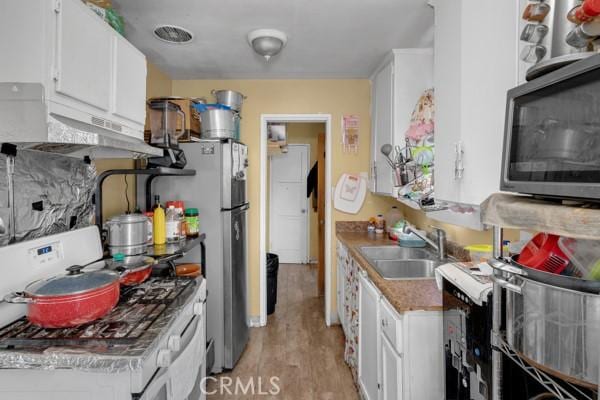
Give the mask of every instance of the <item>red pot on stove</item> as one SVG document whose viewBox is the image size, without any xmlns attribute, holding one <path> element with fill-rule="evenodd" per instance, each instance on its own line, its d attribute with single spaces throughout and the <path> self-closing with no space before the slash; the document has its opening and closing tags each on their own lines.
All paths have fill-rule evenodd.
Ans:
<svg viewBox="0 0 600 400">
<path fill-rule="evenodd" d="M 113 271 L 105 270 L 82 272 L 82 266 L 73 266 L 68 268 L 67 274 L 33 282 L 27 286 L 23 292 L 13 293 L 5 297 L 4 301 L 12 303 L 27 303 L 27 318 L 31 323 L 46 328 L 60 328 L 77 326 L 101 318 L 113 309 L 119 299 L 120 290 L 119 275 Z"/>
</svg>

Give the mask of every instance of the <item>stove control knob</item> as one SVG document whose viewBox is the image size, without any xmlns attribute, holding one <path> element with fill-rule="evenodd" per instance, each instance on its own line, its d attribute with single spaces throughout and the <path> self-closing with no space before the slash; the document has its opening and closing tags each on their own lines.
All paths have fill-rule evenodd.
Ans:
<svg viewBox="0 0 600 400">
<path fill-rule="evenodd" d="M 173 335 L 168 338 L 168 342 L 167 346 L 170 351 L 177 352 L 180 350 L 181 346 L 181 337 L 178 335 Z"/>
<path fill-rule="evenodd" d="M 194 303 L 193 307 L 193 311 L 194 315 L 201 315 L 203 312 L 203 303 L 199 302 L 195 303 Z"/>
<path fill-rule="evenodd" d="M 167 349 L 161 349 L 163 350 L 159 350 L 157 357 L 157 366 L 163 368 L 165 368 L 169 366 L 171 362 L 171 351 Z"/>
</svg>

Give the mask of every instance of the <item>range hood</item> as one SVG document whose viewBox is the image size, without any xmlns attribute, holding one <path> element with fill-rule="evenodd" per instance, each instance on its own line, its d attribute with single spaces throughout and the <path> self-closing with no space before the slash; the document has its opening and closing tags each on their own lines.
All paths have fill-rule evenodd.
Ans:
<svg viewBox="0 0 600 400">
<path fill-rule="evenodd" d="M 39 83 L 0 83 L 0 143 L 12 143 L 22 148 L 62 154 L 67 156 L 76 157 L 89 156 L 93 159 L 102 158 L 139 158 L 164 155 L 162 149 L 150 146 L 142 140 L 115 132 L 118 126 L 107 120 L 89 115 L 82 115 L 78 120 L 50 112 L 44 95 L 45 91 L 43 85 Z"/>
</svg>

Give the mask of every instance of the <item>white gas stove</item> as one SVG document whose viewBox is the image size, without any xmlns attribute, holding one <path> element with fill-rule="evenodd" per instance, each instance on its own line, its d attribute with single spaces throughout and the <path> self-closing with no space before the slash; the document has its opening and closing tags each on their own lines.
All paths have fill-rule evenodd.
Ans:
<svg viewBox="0 0 600 400">
<path fill-rule="evenodd" d="M 161 400 L 196 400 L 204 398 L 201 388 L 205 374 L 206 326 L 205 319 L 206 284 L 204 279 L 155 277 L 139 285 L 122 289 L 119 303 L 108 315 L 94 322 L 75 328 L 43 329 L 29 323 L 25 318 L 26 308 L 20 305 L 0 304 L 0 399 L 122 400 L 126 399 Z M 0 248 L 1 270 L 3 278 L 0 282 L 0 295 L 20 290 L 34 280 L 62 273 L 66 267 L 75 264 L 84 265 L 102 257 L 100 239 L 97 228 L 94 226 Z"/>
</svg>

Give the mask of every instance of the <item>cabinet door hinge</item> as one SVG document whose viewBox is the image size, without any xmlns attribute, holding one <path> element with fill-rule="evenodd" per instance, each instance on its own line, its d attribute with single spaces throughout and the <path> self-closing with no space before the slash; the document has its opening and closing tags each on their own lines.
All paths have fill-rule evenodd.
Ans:
<svg viewBox="0 0 600 400">
<path fill-rule="evenodd" d="M 55 13 L 60 13 L 61 11 L 62 4 L 62 0 L 55 0 L 54 3 L 54 9 Z"/>
</svg>

